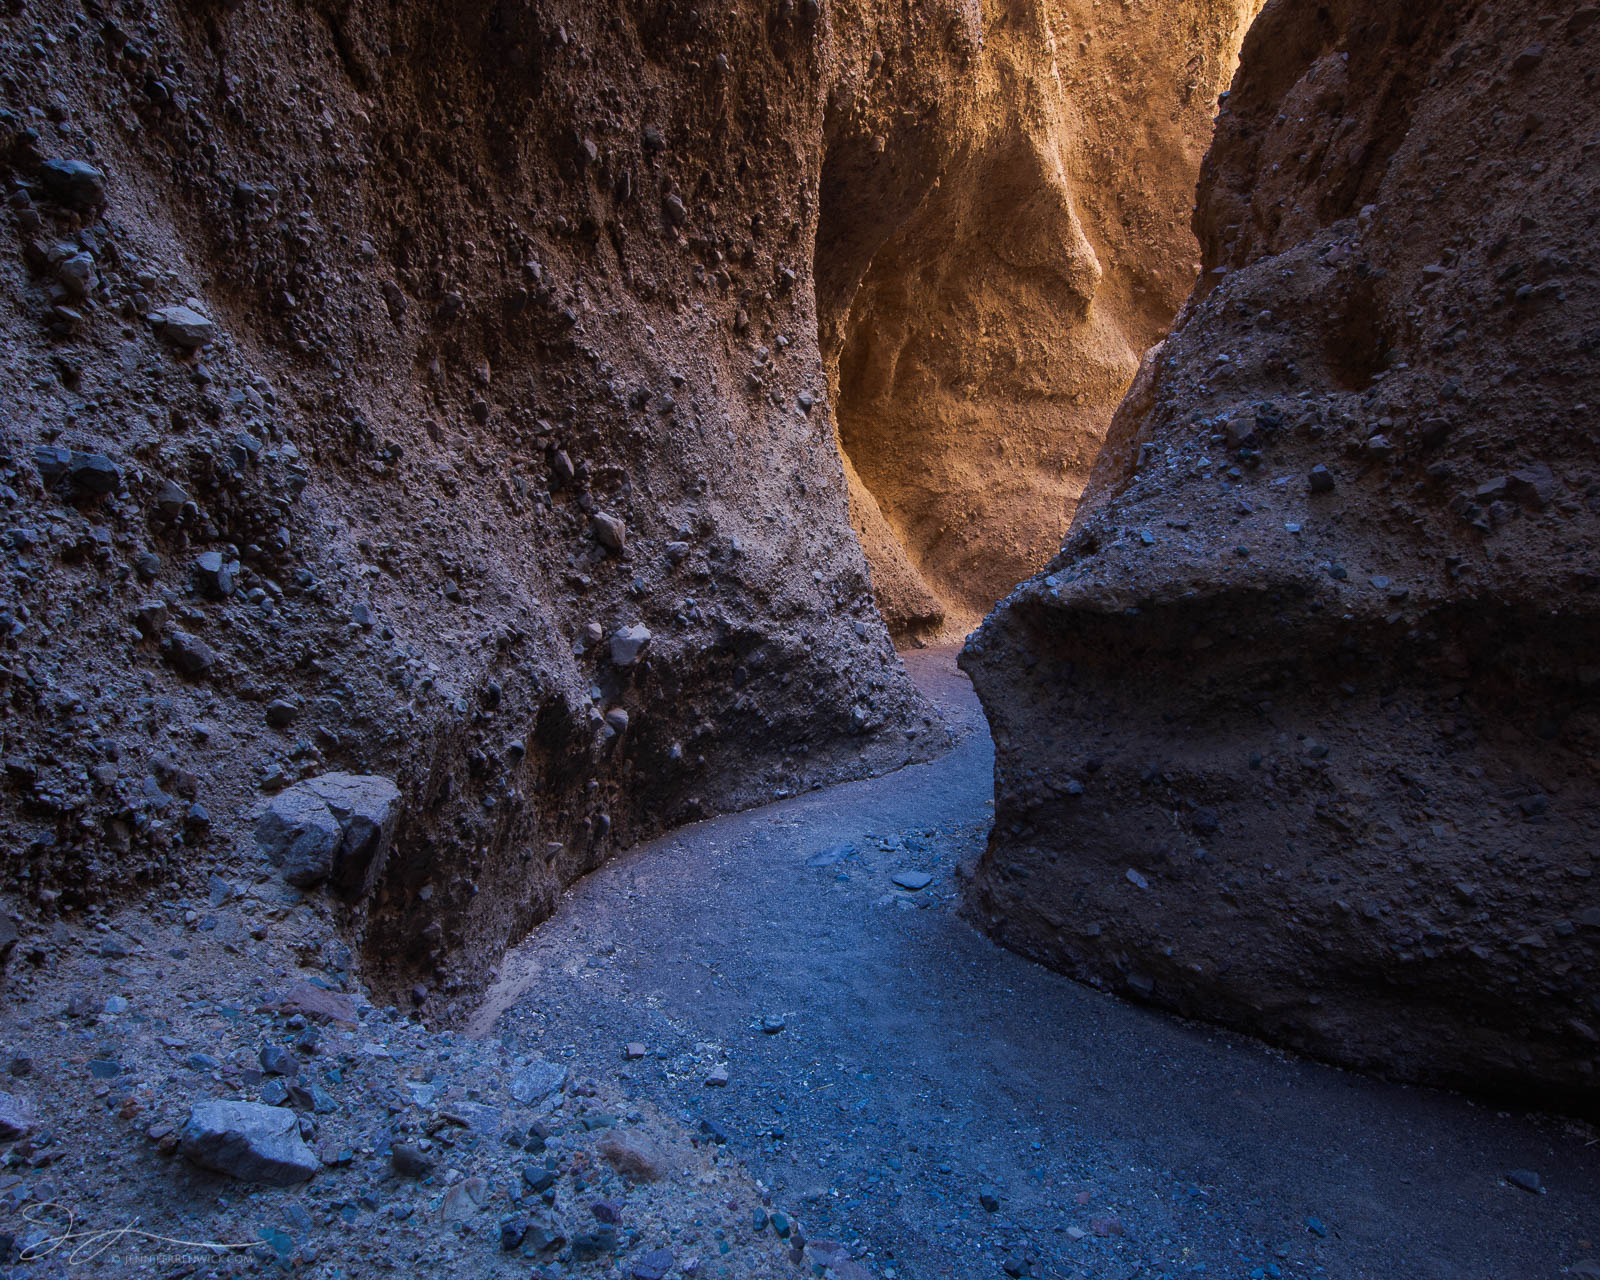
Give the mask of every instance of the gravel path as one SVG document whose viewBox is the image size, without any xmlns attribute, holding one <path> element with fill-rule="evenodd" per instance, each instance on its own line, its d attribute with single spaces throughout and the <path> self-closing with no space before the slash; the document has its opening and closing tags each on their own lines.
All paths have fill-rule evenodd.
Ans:
<svg viewBox="0 0 1600 1280">
<path fill-rule="evenodd" d="M 855 1244 L 860 1264 L 886 1280 L 1018 1276 L 1392 1277 L 1396 1280 L 1517 1280 L 1600 1273 L 1600 1142 L 1590 1128 L 1559 1119 L 1502 1114 L 1453 1096 L 1374 1082 L 1131 1006 L 1061 978 L 987 942 L 959 915 L 960 865 L 978 856 L 990 821 L 992 748 L 975 700 L 949 649 L 909 654 L 906 665 L 961 731 L 960 746 L 937 762 L 697 825 L 615 860 L 573 889 L 558 912 L 507 959 L 474 1027 L 561 1059 L 676 1114 L 742 1159 L 808 1233 Z M 1544 1191 L 1533 1194 L 1506 1181 L 1511 1170 L 1537 1171 Z M 931 873 L 931 883 L 914 893 L 893 884 L 902 871 Z M 649 1056 L 625 1061 L 630 1042 Z M 725 1065 L 727 1085 L 706 1084 Z"/>
</svg>

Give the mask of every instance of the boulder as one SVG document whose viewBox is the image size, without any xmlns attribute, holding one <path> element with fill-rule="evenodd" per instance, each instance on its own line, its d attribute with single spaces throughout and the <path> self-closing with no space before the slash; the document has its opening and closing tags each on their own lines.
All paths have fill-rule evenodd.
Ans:
<svg viewBox="0 0 1600 1280">
<path fill-rule="evenodd" d="M 292 884 L 305 889 L 331 879 L 344 894 L 357 898 L 368 891 L 385 857 L 400 812 L 400 792 L 391 780 L 379 776 L 330 773 L 303 781 L 274 797 L 258 820 L 255 834 L 258 851 Z"/>
<path fill-rule="evenodd" d="M 343 831 L 339 821 L 323 799 L 302 784 L 284 791 L 274 798 L 258 821 L 255 834 L 258 850 L 271 864 L 279 869 L 287 883 L 303 888 L 313 887 L 332 876 Z"/>
<path fill-rule="evenodd" d="M 193 1106 L 181 1133 L 180 1148 L 186 1158 L 201 1167 L 242 1180 L 276 1186 L 291 1186 L 311 1178 L 319 1168 L 319 1160 L 301 1137 L 298 1118 L 293 1110 L 251 1102 L 209 1101 Z"/>
</svg>

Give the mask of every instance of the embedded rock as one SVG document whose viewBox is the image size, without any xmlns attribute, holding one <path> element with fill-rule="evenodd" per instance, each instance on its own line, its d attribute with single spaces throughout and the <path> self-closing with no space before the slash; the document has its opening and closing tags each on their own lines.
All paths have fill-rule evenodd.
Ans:
<svg viewBox="0 0 1600 1280">
<path fill-rule="evenodd" d="M 1277 3 L 1253 27 L 1203 175 L 1195 221 L 1206 273 L 1169 340 L 1151 354 L 1121 410 L 1060 556 L 1002 603 L 964 651 L 996 740 L 996 822 L 974 882 L 973 907 L 997 939 L 1087 981 L 1351 1066 L 1593 1111 L 1600 1081 L 1600 934 L 1581 923 L 1597 909 L 1600 707 L 1591 640 L 1600 624 L 1600 452 L 1592 422 L 1600 397 L 1600 285 L 1583 265 L 1596 251 L 1597 32 L 1519 4 Z"/>
<path fill-rule="evenodd" d="M 331 877 L 347 895 L 360 896 L 381 868 L 399 816 L 400 792 L 391 779 L 333 772 L 309 779 L 275 796 L 258 820 L 255 835 L 258 851 L 296 887 L 312 887 Z"/>
<path fill-rule="evenodd" d="M 48 159 L 39 166 L 39 179 L 47 197 L 80 212 L 91 212 L 104 203 L 106 195 L 104 172 L 85 161 L 74 159 Z"/>
<path fill-rule="evenodd" d="M 160 334 L 174 345 L 187 350 L 195 350 L 208 345 L 215 339 L 216 327 L 208 318 L 190 306 L 174 305 L 153 313 L 151 319 Z"/>
<path fill-rule="evenodd" d="M 0 1090 L 0 1141 L 13 1141 L 25 1137 L 35 1126 L 35 1112 L 31 1101 L 20 1095 Z"/>
<path fill-rule="evenodd" d="M 533 1058 L 519 1067 L 513 1076 L 510 1088 L 514 1100 L 521 1105 L 536 1105 L 561 1089 L 567 1081 L 568 1072 L 564 1066 L 542 1058 Z"/>
<path fill-rule="evenodd" d="M 617 629 L 610 638 L 610 650 L 612 661 L 615 665 L 622 667 L 633 665 L 650 641 L 651 632 L 641 624 Z"/>
</svg>

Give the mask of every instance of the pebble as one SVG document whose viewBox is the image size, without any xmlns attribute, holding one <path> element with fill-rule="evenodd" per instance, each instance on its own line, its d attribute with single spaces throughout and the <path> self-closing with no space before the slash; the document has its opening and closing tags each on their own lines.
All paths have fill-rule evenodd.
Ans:
<svg viewBox="0 0 1600 1280">
<path fill-rule="evenodd" d="M 1515 55 L 1511 61 L 1511 70 L 1519 74 L 1526 73 L 1534 69 L 1543 61 L 1546 51 L 1542 44 L 1535 44 L 1524 49 Z"/>
<path fill-rule="evenodd" d="M 464 1222 L 474 1216 L 487 1201 L 489 1192 L 486 1180 L 473 1175 L 464 1179 L 447 1190 L 440 1208 L 440 1220 L 445 1223 Z"/>
<path fill-rule="evenodd" d="M 120 468 L 109 458 L 102 454 L 74 452 L 70 453 L 69 472 L 73 484 L 81 491 L 96 495 L 105 495 L 115 492 L 123 482 Z"/>
<path fill-rule="evenodd" d="M 270 1075 L 293 1077 L 297 1075 L 299 1070 L 299 1063 L 290 1052 L 278 1044 L 266 1044 L 260 1051 L 258 1057 L 262 1070 Z"/>
<path fill-rule="evenodd" d="M 169 660 L 178 671 L 186 675 L 197 676 L 205 673 L 216 663 L 216 653 L 197 636 L 181 631 L 175 631 L 169 639 L 166 652 Z"/>
<path fill-rule="evenodd" d="M 266 723 L 273 728 L 286 728 L 293 724 L 298 717 L 300 709 L 297 703 L 284 699 L 277 699 L 268 704 L 265 715 Z"/>
<path fill-rule="evenodd" d="M 900 887 L 910 891 L 918 891 L 928 886 L 933 881 L 933 876 L 926 872 L 910 870 L 895 872 L 891 878 L 893 883 Z"/>
<path fill-rule="evenodd" d="M 237 564 L 226 560 L 220 552 L 210 551 L 198 555 L 195 562 L 196 576 L 204 592 L 217 600 L 233 595 L 236 586 L 235 574 L 238 568 Z"/>
<path fill-rule="evenodd" d="M 1543 1194 L 1542 1182 L 1538 1173 L 1532 1170 L 1514 1169 L 1507 1173 L 1506 1180 L 1514 1186 L 1534 1194 Z"/>
<path fill-rule="evenodd" d="M 634 1182 L 654 1182 L 664 1177 L 669 1168 L 666 1156 L 644 1135 L 612 1130 L 597 1144 L 596 1151 L 616 1172 Z"/>
<path fill-rule="evenodd" d="M 655 1249 L 633 1260 L 630 1267 L 630 1280 L 666 1280 L 675 1263 L 675 1255 L 668 1249 Z"/>
<path fill-rule="evenodd" d="M 604 512 L 595 512 L 591 519 L 591 530 L 596 541 L 609 550 L 615 553 L 621 553 L 626 547 L 626 527 L 624 521 L 620 518 Z"/>
<path fill-rule="evenodd" d="M 704 1082 L 707 1087 L 724 1087 L 729 1083 L 730 1075 L 727 1065 L 718 1065 L 709 1071 Z"/>
<path fill-rule="evenodd" d="M 557 1177 L 555 1171 L 535 1165 L 531 1164 L 524 1166 L 521 1171 L 522 1180 L 533 1193 L 538 1194 L 547 1191 L 555 1184 Z"/>
</svg>

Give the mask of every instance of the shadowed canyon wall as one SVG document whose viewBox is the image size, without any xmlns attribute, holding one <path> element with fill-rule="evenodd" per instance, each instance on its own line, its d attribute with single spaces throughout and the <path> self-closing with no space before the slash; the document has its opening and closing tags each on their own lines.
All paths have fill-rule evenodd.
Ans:
<svg viewBox="0 0 1600 1280">
<path fill-rule="evenodd" d="M 1087 427 L 1182 292 L 1188 252 L 1174 217 L 1215 90 L 1230 66 L 1244 5 L 1205 0 L 1180 7 L 841 3 L 380 3 L 56 0 L 0 13 L 4 393 L 0 640 L 7 908 L 30 928 L 107 896 L 225 873 L 289 878 L 315 894 L 333 857 L 340 926 L 395 983 L 443 1012 L 483 980 L 483 959 L 549 912 L 562 887 L 619 848 L 679 821 L 928 756 L 946 739 L 895 658 L 848 515 L 853 492 L 882 593 L 942 592 L 923 613 L 975 608 L 1028 566 L 1092 449 Z M 317 844 L 346 839 L 353 796 L 371 809 L 361 859 Z M 838 452 L 831 383 L 850 388 L 853 467 Z M 1056 504 L 1037 524 L 987 518 L 975 488 L 1014 514 Z M 1056 407 L 1024 437 L 1009 399 Z M 1057 312 L 1070 317 L 1070 359 L 1050 370 Z M 941 528 L 971 517 L 974 538 L 934 555 Z M 883 482 L 894 467 L 924 473 L 904 490 Z M 1010 557 L 980 567 L 978 542 Z"/>
<path fill-rule="evenodd" d="M 465 4 L 28 4 L 0 17 L 4 102 L 4 385 L 3 844 L 9 904 L 26 923 L 107 895 L 223 873 L 268 873 L 251 835 L 256 812 L 295 780 L 337 770 L 394 779 L 401 795 L 392 849 L 344 920 L 382 970 L 451 998 L 483 981 L 483 959 L 548 912 L 561 888 L 614 850 L 675 822 L 928 755 L 945 737 L 907 681 L 876 612 L 848 509 L 817 341 L 811 275 L 824 106 L 830 87 L 882 46 L 928 67 L 907 83 L 903 109 L 934 121 L 956 83 L 944 9 L 905 19 L 868 9 L 829 17 L 817 5 L 543 4 L 482 0 Z"/>
<path fill-rule="evenodd" d="M 997 824 L 975 882 L 975 906 L 994 936 L 1082 979 L 1350 1065 L 1594 1110 L 1600 1049 L 1600 876 L 1596 630 L 1600 605 L 1600 478 L 1594 432 L 1600 397 L 1600 296 L 1593 267 L 1600 174 L 1600 12 L 1593 5 L 1273 1 L 1252 28 L 1202 176 L 1196 221 L 1206 268 L 1202 285 L 1120 409 L 1061 554 L 997 608 L 964 652 L 996 733 Z"/>
<path fill-rule="evenodd" d="M 984 4 L 961 100 L 948 128 L 936 133 L 901 109 L 887 63 L 849 96 L 836 92 L 830 111 L 818 243 L 819 320 L 836 395 L 841 443 L 852 468 L 852 515 L 873 569 L 879 606 L 896 632 L 963 634 L 1017 582 L 1038 569 L 1058 548 L 1114 410 L 1147 348 L 1162 335 L 1195 281 L 1197 248 L 1189 225 L 1196 174 L 1210 137 L 1216 98 L 1231 78 L 1240 40 L 1260 0 L 1211 0 L 1175 5 L 1010 0 Z"/>
</svg>

